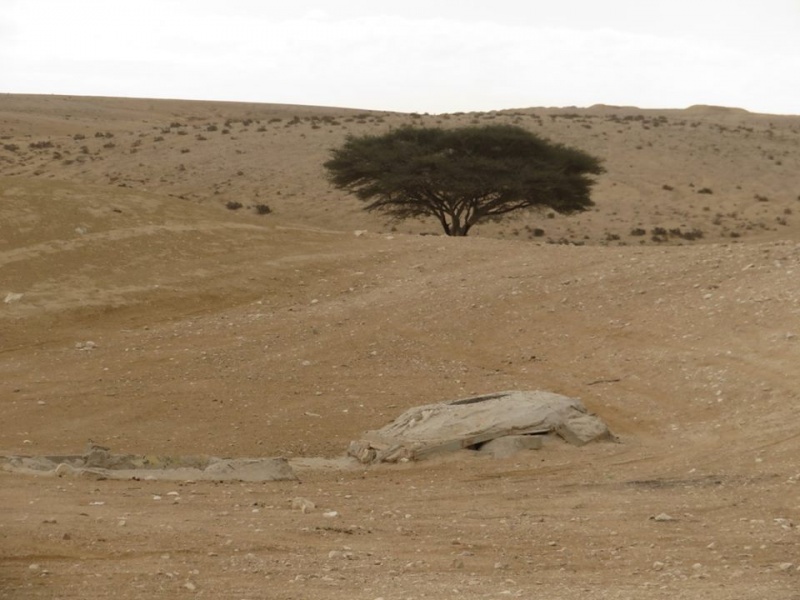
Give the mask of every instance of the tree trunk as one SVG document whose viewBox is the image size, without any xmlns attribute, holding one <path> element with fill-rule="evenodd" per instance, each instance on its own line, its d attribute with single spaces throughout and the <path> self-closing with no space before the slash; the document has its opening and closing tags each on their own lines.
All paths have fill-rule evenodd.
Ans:
<svg viewBox="0 0 800 600">
<path fill-rule="evenodd" d="M 472 224 L 465 223 L 463 225 L 458 214 L 451 214 L 451 220 L 449 224 L 445 229 L 447 235 L 457 237 L 466 236 Z"/>
</svg>

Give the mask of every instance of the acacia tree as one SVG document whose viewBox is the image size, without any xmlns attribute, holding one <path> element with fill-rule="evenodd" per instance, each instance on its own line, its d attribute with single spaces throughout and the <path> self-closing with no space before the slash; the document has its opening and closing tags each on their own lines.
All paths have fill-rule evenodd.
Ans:
<svg viewBox="0 0 800 600">
<path fill-rule="evenodd" d="M 332 150 L 332 157 L 324 164 L 330 181 L 335 187 L 352 193 L 367 204 L 365 210 L 382 212 L 398 219 L 426 216 L 437 218 L 446 234 L 452 236 L 465 236 L 477 222 L 499 218 L 518 210 L 533 208 L 549 208 L 559 213 L 568 214 L 583 211 L 593 205 L 589 192 L 594 181 L 588 176 L 604 172 L 599 159 L 579 150 L 550 142 L 520 127 L 504 125 L 452 129 L 405 127 L 380 135 L 349 136 L 341 147 Z"/>
</svg>

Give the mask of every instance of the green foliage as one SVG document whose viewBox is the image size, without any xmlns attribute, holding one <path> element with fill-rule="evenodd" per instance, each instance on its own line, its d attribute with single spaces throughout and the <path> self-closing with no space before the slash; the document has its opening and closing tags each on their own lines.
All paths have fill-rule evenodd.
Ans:
<svg viewBox="0 0 800 600">
<path fill-rule="evenodd" d="M 506 124 L 452 129 L 404 127 L 382 135 L 349 136 L 343 146 L 332 151 L 332 157 L 324 164 L 333 186 L 352 193 L 367 203 L 366 210 L 383 212 L 394 218 L 436 217 L 447 235 L 464 236 L 477 222 L 498 218 L 517 210 L 546 207 L 563 214 L 583 211 L 591 206 L 590 189 L 594 182 L 588 175 L 603 173 L 600 160 L 584 152 L 545 140 L 519 127 Z"/>
</svg>

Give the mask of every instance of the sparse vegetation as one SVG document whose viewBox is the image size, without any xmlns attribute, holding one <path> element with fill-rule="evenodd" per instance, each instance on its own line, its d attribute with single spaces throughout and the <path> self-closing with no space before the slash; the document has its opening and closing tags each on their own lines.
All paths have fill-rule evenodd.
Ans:
<svg viewBox="0 0 800 600">
<path fill-rule="evenodd" d="M 577 219 L 559 219 L 547 228 L 548 241 L 575 240 L 601 244 L 620 241 L 607 238 L 619 234 L 625 240 L 633 229 L 646 230 L 635 242 L 651 243 L 653 227 L 663 226 L 667 231 L 656 243 L 700 240 L 704 229 L 704 238 L 713 240 L 737 230 L 742 236 L 782 231 L 781 227 L 796 227 L 786 211 L 787 201 L 797 198 L 796 188 L 783 189 L 784 177 L 788 186 L 795 186 L 796 149 L 800 128 L 781 121 L 737 124 L 717 122 L 705 115 L 697 119 L 668 118 L 653 112 L 621 108 L 617 114 L 593 114 L 582 109 L 499 111 L 429 115 L 425 113 L 399 114 L 368 111 L 335 111 L 276 108 L 266 112 L 237 111 L 233 106 L 223 105 L 210 111 L 201 109 L 185 115 L 174 109 L 155 118 L 143 119 L 140 128 L 99 120 L 81 122 L 76 113 L 66 133 L 5 129 L 0 136 L 0 167 L 6 175 L 21 176 L 38 172 L 45 177 L 59 179 L 57 169 L 72 166 L 68 176 L 90 179 L 100 164 L 126 174 L 126 182 L 143 181 L 142 171 L 153 165 L 165 165 L 155 180 L 166 186 L 200 186 L 190 194 L 194 199 L 258 195 L 261 174 L 256 174 L 248 154 L 259 152 L 254 144 L 277 148 L 288 140 L 293 154 L 305 143 L 310 155 L 341 142 L 348 129 L 356 135 L 380 135 L 408 123 L 418 128 L 426 126 L 465 127 L 469 122 L 511 124 L 538 131 L 586 149 L 608 148 L 614 171 L 599 192 L 598 208 Z M 313 188 L 306 184 L 292 192 L 290 160 L 281 157 L 268 166 L 266 174 L 285 192 L 303 201 Z M 223 170 L 233 174 L 241 170 L 249 174 L 219 187 L 208 181 L 215 152 L 223 152 L 231 161 Z M 537 216 L 519 213 L 519 237 L 533 240 Z M 504 229 L 488 218 L 481 223 L 480 235 L 514 235 L 515 228 Z M 663 150 L 657 161 L 637 159 L 636 145 L 644 151 L 655 145 Z M 733 181 L 720 181 L 720 160 L 737 169 Z M 769 175 L 769 166 L 782 162 L 786 167 L 779 182 Z M 216 141 L 213 153 L 206 143 L 224 127 L 228 135 Z M 720 196 L 713 203 L 692 201 L 694 194 Z M 659 173 L 684 174 L 684 183 L 670 180 Z M 642 176 L 639 182 L 625 181 L 625 171 Z M 557 219 L 558 212 L 546 209 L 540 218 Z M 298 130 L 282 130 L 286 122 L 300 126 Z M 409 231 L 418 232 L 420 225 L 411 221 Z M 178 197 L 187 189 L 170 189 Z M 660 190 L 660 202 L 655 201 L 654 190 Z M 616 130 L 623 134 L 614 141 Z M 750 163 L 757 172 L 747 171 Z M 247 209 L 257 211 L 253 203 Z"/>
</svg>

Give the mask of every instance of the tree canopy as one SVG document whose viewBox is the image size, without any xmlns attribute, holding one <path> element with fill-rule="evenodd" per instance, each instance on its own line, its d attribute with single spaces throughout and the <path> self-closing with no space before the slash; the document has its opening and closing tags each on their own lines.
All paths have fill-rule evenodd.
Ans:
<svg viewBox="0 0 800 600">
<path fill-rule="evenodd" d="M 481 221 L 500 218 L 514 211 L 538 207 L 551 209 L 563 215 L 583 211 L 594 205 L 589 194 L 594 181 L 590 175 L 603 173 L 600 160 L 582 151 L 546 140 L 520 127 L 506 124 L 452 129 L 405 127 L 380 135 L 349 136 L 341 147 L 333 150 L 330 160 L 324 163 L 330 181 L 335 187 L 352 193 L 367 204 L 365 210 L 382 212 L 398 219 L 426 216 L 436 217 L 447 235 L 464 237 L 474 225 Z"/>
</svg>

